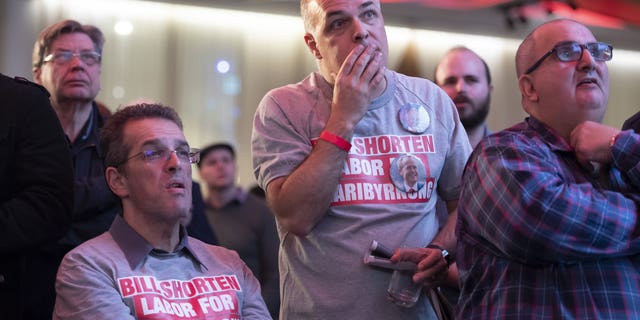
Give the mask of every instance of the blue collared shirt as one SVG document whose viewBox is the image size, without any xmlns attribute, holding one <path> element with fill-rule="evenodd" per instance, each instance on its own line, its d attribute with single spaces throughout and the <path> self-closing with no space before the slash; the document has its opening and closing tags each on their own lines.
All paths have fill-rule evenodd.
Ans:
<svg viewBox="0 0 640 320">
<path fill-rule="evenodd" d="M 640 240 L 637 215 L 640 202 L 640 136 L 627 131 L 619 135 L 613 148 L 613 166 L 602 167 L 597 174 L 580 166 L 571 147 L 560 137 L 536 119 L 530 117 L 524 122 L 484 139 L 471 155 L 463 177 L 457 229 L 458 242 L 457 259 L 462 285 L 457 316 L 462 319 L 621 319 L 640 318 Z"/>
</svg>

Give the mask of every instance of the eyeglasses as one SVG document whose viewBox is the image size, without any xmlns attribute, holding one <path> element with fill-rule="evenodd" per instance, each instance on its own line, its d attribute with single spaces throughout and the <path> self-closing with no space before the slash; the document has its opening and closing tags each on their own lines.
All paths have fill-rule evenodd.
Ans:
<svg viewBox="0 0 640 320">
<path fill-rule="evenodd" d="M 174 150 L 170 150 L 167 148 L 161 148 L 157 149 L 148 149 L 134 155 L 128 158 L 124 161 L 115 166 L 119 166 L 125 163 L 134 158 L 142 156 L 144 160 L 148 163 L 153 163 L 161 161 L 165 161 L 169 160 L 172 153 L 175 153 L 179 160 L 184 163 L 188 163 L 193 164 L 199 162 L 200 156 L 200 149 L 192 148 L 189 149 L 185 148 L 181 148 Z"/>
<path fill-rule="evenodd" d="M 59 65 L 67 64 L 73 57 L 77 57 L 87 65 L 93 65 L 101 61 L 101 54 L 97 52 L 93 51 L 85 51 L 77 53 L 72 52 L 68 51 L 59 51 L 61 52 L 52 53 L 43 58 L 43 62 L 48 62 L 52 61 Z"/>
<path fill-rule="evenodd" d="M 612 58 L 612 46 L 603 42 L 597 42 L 582 44 L 574 42 L 565 42 L 557 45 L 545 54 L 533 64 L 530 68 L 526 70 L 525 74 L 529 74 L 537 69 L 546 58 L 555 53 L 558 59 L 563 62 L 567 62 L 580 60 L 582 57 L 583 49 L 586 49 L 596 61 L 610 61 Z"/>
</svg>

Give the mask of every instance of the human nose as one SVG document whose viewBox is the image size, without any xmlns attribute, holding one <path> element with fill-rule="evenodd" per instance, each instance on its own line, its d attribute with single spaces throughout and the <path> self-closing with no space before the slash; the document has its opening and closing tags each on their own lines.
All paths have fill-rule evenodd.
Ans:
<svg viewBox="0 0 640 320">
<path fill-rule="evenodd" d="M 360 21 L 359 20 L 355 20 L 354 25 L 354 31 L 353 38 L 354 42 L 365 42 L 368 37 L 368 31 L 365 25 Z"/>
<path fill-rule="evenodd" d="M 88 64 L 83 60 L 82 60 L 81 56 L 79 53 L 75 53 L 73 54 L 72 54 L 70 59 L 68 62 L 69 65 L 73 67 L 80 66 L 85 66 Z"/>
<path fill-rule="evenodd" d="M 166 160 L 166 164 L 170 172 L 181 170 L 182 166 L 180 165 L 184 164 L 184 160 L 183 159 L 182 161 L 178 155 L 176 150 L 170 150 L 168 156 Z"/>
<path fill-rule="evenodd" d="M 583 46 L 581 46 L 581 50 L 582 50 L 580 59 L 578 60 L 578 64 L 577 66 L 579 70 L 588 71 L 595 69 L 596 65 L 596 61 L 589 50 L 588 50 Z"/>
</svg>

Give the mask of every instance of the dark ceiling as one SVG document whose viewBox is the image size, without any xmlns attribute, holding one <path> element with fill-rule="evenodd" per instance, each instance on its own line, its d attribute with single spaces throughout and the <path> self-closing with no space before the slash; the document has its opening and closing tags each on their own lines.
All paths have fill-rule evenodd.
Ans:
<svg viewBox="0 0 640 320">
<path fill-rule="evenodd" d="M 533 27 L 545 21 L 556 18 L 571 18 L 589 25 L 598 40 L 608 42 L 621 49 L 640 50 L 640 0 L 564 0 L 560 1 L 540 0 L 521 0 L 517 1 L 505 0 L 381 0 L 386 23 L 388 25 L 503 37 L 521 39 L 528 34 Z M 204 6 L 239 10 L 263 12 L 299 16 L 299 0 L 156 0 L 156 1 Z"/>
</svg>

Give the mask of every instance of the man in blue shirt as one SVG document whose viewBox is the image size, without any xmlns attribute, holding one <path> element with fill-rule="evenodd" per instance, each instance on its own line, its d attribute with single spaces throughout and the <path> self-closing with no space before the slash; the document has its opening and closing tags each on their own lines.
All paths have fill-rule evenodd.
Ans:
<svg viewBox="0 0 640 320">
<path fill-rule="evenodd" d="M 606 110 L 609 91 L 609 77 L 606 62 L 612 59 L 612 46 L 598 41 L 586 27 L 572 20 L 554 20 L 538 27 L 521 43 L 516 55 L 516 67 L 523 109 L 530 115 L 524 122 L 485 138 L 472 153 L 464 173 L 459 207 L 457 264 L 460 274 L 461 292 L 456 315 L 462 319 L 623 319 L 640 318 L 640 237 L 637 214 L 640 201 L 640 137 L 630 130 L 623 131 L 600 124 Z"/>
<path fill-rule="evenodd" d="M 60 123 L 68 141 L 74 169 L 73 202 L 71 229 L 57 241 L 52 241 L 42 249 L 43 253 L 38 272 L 32 274 L 41 287 L 33 293 L 33 297 L 40 297 L 37 310 L 41 310 L 45 318 L 50 318 L 53 307 L 55 296 L 53 285 L 58 267 L 64 255 L 78 245 L 106 231 L 120 208 L 117 197 L 110 191 L 104 179 L 103 152 L 98 145 L 98 135 L 110 113 L 108 109 L 100 106 L 95 100 L 102 86 L 100 81 L 102 54 L 105 38 L 100 29 L 91 25 L 85 25 L 73 20 L 62 20 L 43 29 L 35 42 L 32 61 L 34 81 L 46 88 L 50 95 L 51 105 Z"/>
</svg>

